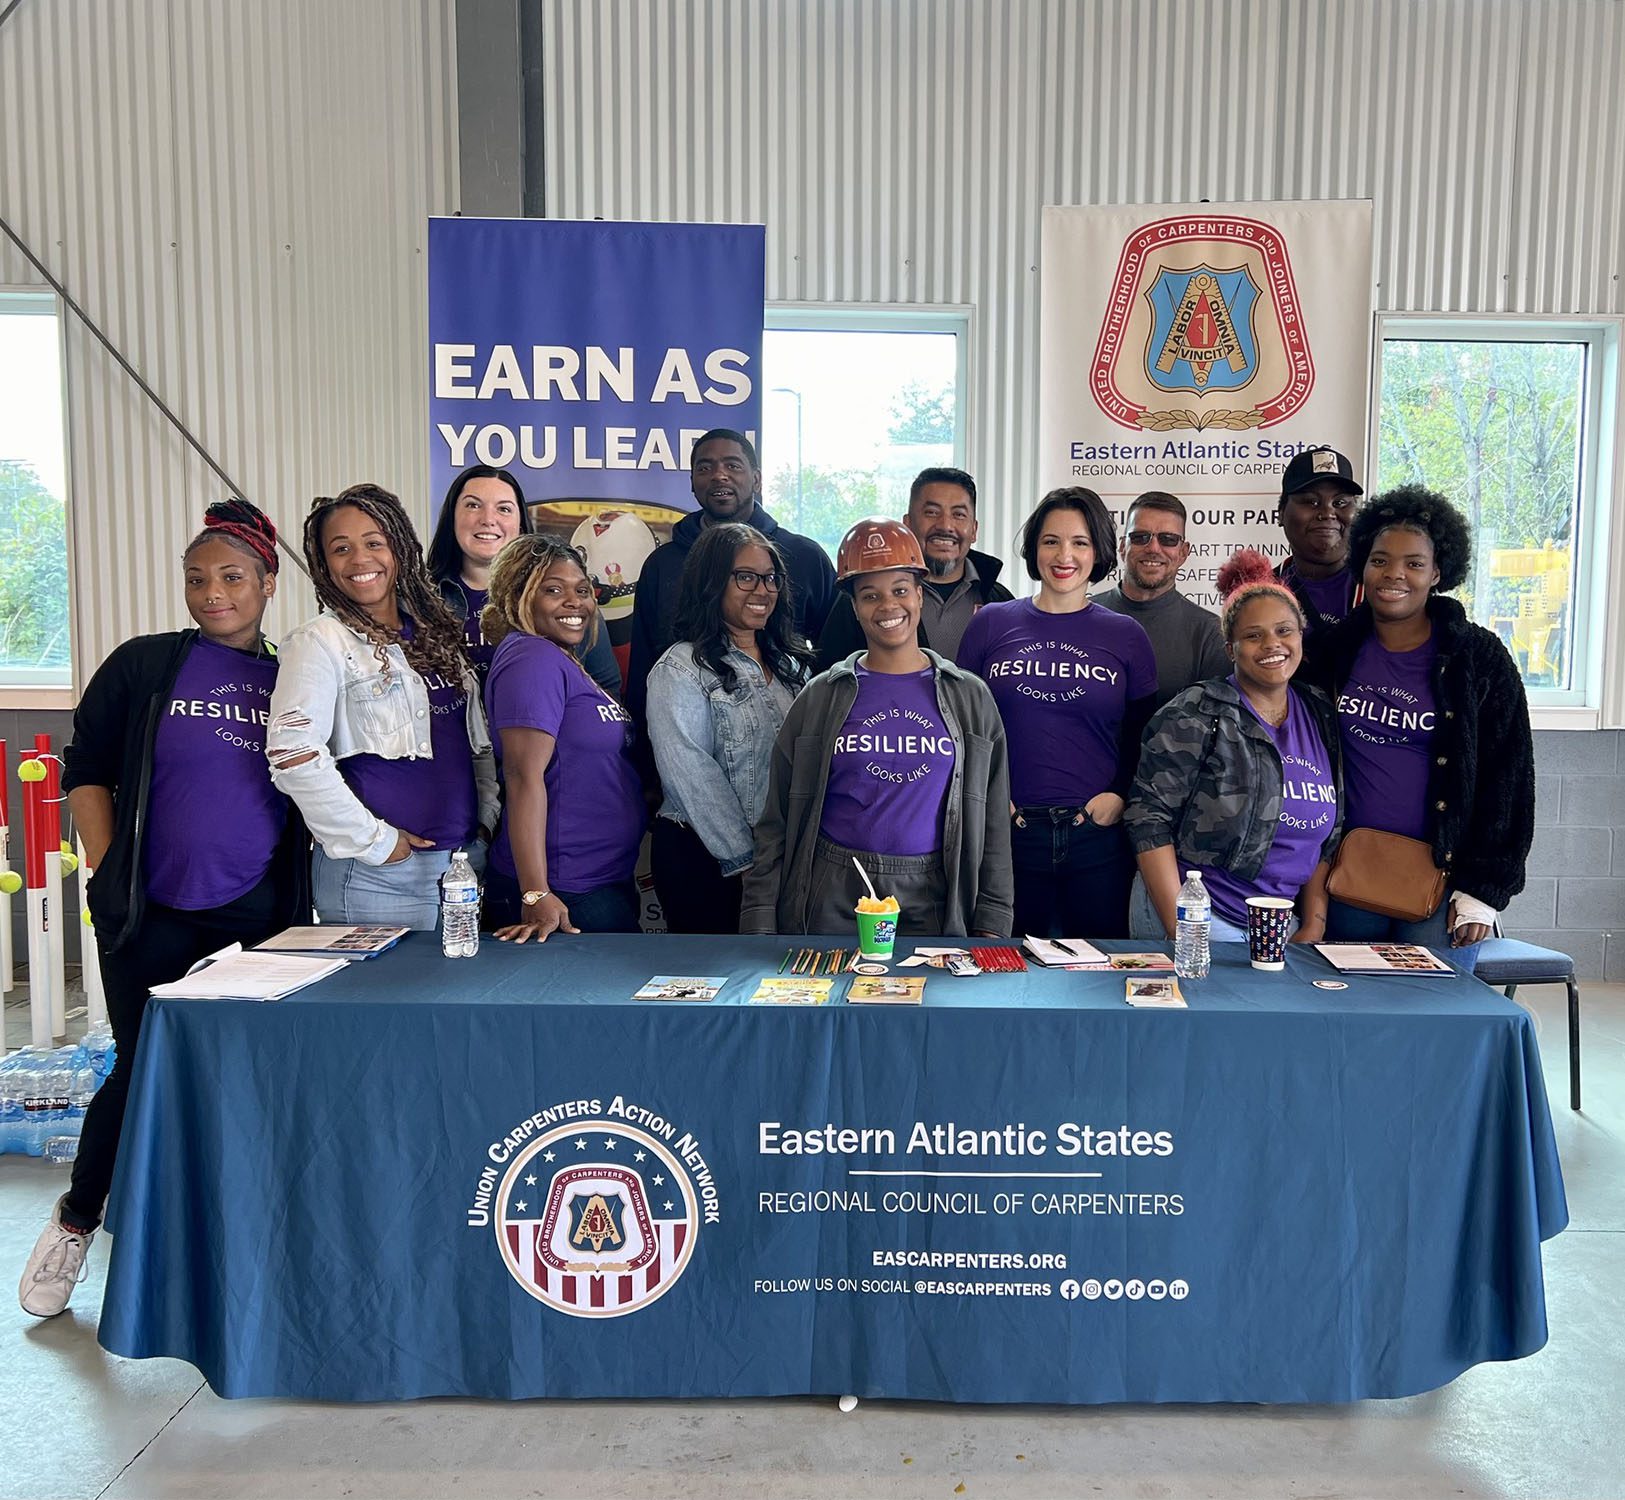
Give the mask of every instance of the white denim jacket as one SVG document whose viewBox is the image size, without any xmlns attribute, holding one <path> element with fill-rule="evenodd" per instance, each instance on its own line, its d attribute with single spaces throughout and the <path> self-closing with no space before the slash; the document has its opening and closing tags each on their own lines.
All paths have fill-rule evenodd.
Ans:
<svg viewBox="0 0 1625 1500">
<path fill-rule="evenodd" d="M 271 700 L 265 746 L 273 783 L 296 803 L 314 837 L 329 857 L 382 865 L 395 849 L 398 830 L 369 811 L 344 781 L 336 762 L 353 754 L 370 753 L 389 759 L 432 759 L 428 689 L 397 643 L 387 647 L 388 671 L 382 671 L 372 642 L 331 615 L 323 614 L 290 630 L 279 645 L 277 682 Z M 477 682 L 472 673 L 466 675 L 468 736 L 473 752 L 479 826 L 488 831 L 496 826 L 499 804 L 494 760 Z M 288 763 L 315 752 L 297 766 Z"/>
</svg>

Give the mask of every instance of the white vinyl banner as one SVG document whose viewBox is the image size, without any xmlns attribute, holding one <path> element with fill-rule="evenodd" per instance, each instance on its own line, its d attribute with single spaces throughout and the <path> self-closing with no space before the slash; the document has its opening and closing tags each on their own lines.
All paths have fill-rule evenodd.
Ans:
<svg viewBox="0 0 1625 1500">
<path fill-rule="evenodd" d="M 1346 454 L 1364 483 L 1372 319 L 1372 206 L 1358 201 L 1043 208 L 1041 289 L 1040 474 L 1044 489 L 1081 484 L 1101 495 L 1121 525 L 1130 503 L 1147 489 L 1173 493 L 1186 503 L 1193 551 L 1180 577 L 1180 590 L 1207 608 L 1217 607 L 1214 573 L 1237 546 L 1255 546 L 1274 559 L 1286 551 L 1275 516 L 1282 468 L 1293 455 L 1309 447 L 1332 447 Z"/>
</svg>

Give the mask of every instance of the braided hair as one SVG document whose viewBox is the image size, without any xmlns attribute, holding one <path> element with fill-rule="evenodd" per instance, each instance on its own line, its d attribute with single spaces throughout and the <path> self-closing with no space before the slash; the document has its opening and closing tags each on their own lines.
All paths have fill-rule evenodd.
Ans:
<svg viewBox="0 0 1625 1500">
<path fill-rule="evenodd" d="M 206 509 L 203 529 L 188 544 L 183 553 L 183 561 L 203 543 L 214 540 L 223 541 L 254 559 L 259 578 L 278 573 L 280 560 L 277 548 L 277 530 L 273 522 L 253 504 L 239 498 L 233 497 L 210 504 Z"/>
<path fill-rule="evenodd" d="M 399 644 L 409 664 L 421 674 L 437 673 L 448 683 L 460 683 L 472 669 L 464 647 L 463 626 L 445 603 L 425 568 L 421 543 L 398 497 L 376 485 L 364 483 L 351 486 L 335 497 L 319 496 L 313 500 L 304 524 L 303 547 L 316 595 L 321 606 L 371 642 L 383 670 L 388 672 L 387 646 Z M 323 540 L 324 525 L 331 514 L 343 507 L 356 507 L 374 521 L 389 543 L 397 569 L 395 591 L 398 609 L 415 624 L 411 638 L 378 623 L 339 589 L 327 562 Z"/>
<path fill-rule="evenodd" d="M 497 554 L 490 571 L 487 603 L 479 616 L 484 642 L 494 646 L 510 633 L 538 634 L 534 626 L 534 600 L 546 572 L 556 562 L 566 562 L 580 569 L 590 582 L 592 577 L 581 549 L 532 532 L 510 539 Z M 596 638 L 598 623 L 595 589 L 595 606 L 583 647 L 590 646 Z"/>
</svg>

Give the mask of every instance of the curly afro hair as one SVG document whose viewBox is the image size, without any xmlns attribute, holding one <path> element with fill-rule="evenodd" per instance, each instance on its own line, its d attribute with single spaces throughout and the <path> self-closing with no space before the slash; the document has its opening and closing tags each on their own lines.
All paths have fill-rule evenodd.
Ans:
<svg viewBox="0 0 1625 1500">
<path fill-rule="evenodd" d="M 1443 593 L 1457 588 L 1467 578 L 1472 554 L 1472 538 L 1468 523 L 1459 510 L 1443 495 L 1417 484 L 1399 486 L 1370 498 L 1357 513 L 1350 526 L 1349 541 L 1350 565 L 1358 579 L 1363 574 L 1376 538 L 1381 532 L 1396 527 L 1420 532 L 1430 537 L 1440 578 L 1437 587 Z"/>
</svg>

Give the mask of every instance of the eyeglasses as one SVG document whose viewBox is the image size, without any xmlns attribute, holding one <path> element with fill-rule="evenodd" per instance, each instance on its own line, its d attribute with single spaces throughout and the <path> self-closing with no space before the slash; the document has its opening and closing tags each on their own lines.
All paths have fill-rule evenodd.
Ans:
<svg viewBox="0 0 1625 1500">
<path fill-rule="evenodd" d="M 780 576 L 775 570 L 763 573 L 747 569 L 735 569 L 730 573 L 734 584 L 743 592 L 753 592 L 759 585 L 770 592 L 777 592 L 780 588 Z"/>
<path fill-rule="evenodd" d="M 1155 533 L 1144 530 L 1132 530 L 1127 533 L 1127 541 L 1134 546 L 1147 546 L 1154 538 L 1162 547 L 1172 550 L 1186 541 L 1184 535 L 1164 531 Z"/>
</svg>

